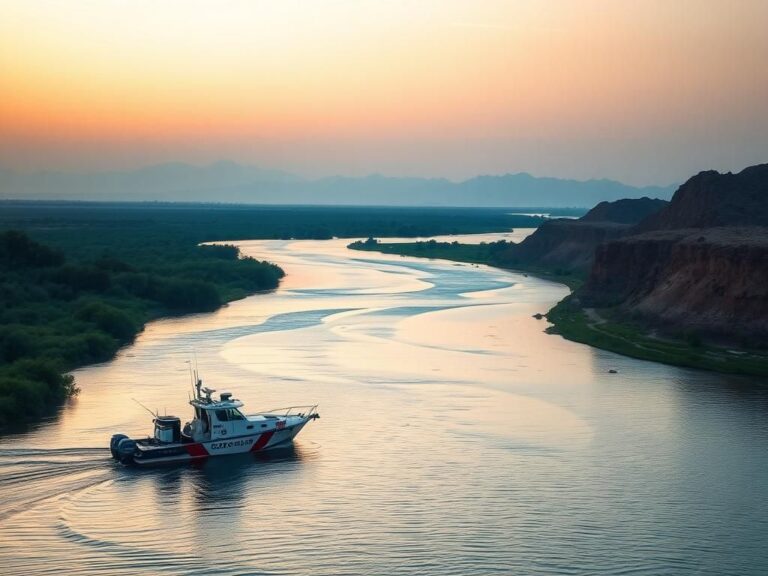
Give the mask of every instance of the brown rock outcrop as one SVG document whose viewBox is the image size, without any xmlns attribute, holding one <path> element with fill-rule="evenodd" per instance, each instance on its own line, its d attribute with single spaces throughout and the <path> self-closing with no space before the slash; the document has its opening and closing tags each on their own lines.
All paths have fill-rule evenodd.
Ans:
<svg viewBox="0 0 768 576">
<path fill-rule="evenodd" d="M 585 306 L 607 307 L 614 306 L 625 313 L 642 317 L 668 332 L 693 331 L 706 335 L 756 344 L 768 342 L 768 163 L 748 168 L 736 175 L 702 172 L 681 186 L 667 207 L 643 220 L 631 233 L 598 246 L 588 280 L 576 295 Z"/>
<path fill-rule="evenodd" d="M 768 229 L 761 227 L 727 227 L 653 232 L 630 236 L 598 246 L 588 282 L 578 295 L 583 305 L 600 307 L 617 306 L 625 312 L 649 320 L 667 332 L 693 331 L 702 335 L 741 341 L 746 337 L 763 341 L 768 339 Z"/>
<path fill-rule="evenodd" d="M 510 247 L 503 257 L 508 265 L 521 264 L 534 264 L 539 266 L 572 270 L 588 270 L 592 262 L 595 249 L 601 243 L 618 238 L 627 233 L 631 226 L 608 222 L 584 222 L 577 220 L 558 219 L 543 223 L 534 233 L 519 244 Z"/>
<path fill-rule="evenodd" d="M 586 215 L 578 219 L 556 219 L 544 223 L 530 236 L 519 244 L 510 246 L 502 256 L 505 265 L 533 264 L 539 266 L 564 270 L 587 271 L 591 265 L 596 247 L 602 243 L 619 238 L 631 232 L 633 225 L 667 205 L 666 201 L 646 198 L 621 200 L 613 202 L 602 202 L 589 211 Z"/>
<path fill-rule="evenodd" d="M 768 226 L 768 163 L 747 168 L 737 174 L 721 174 L 715 171 L 702 172 L 691 178 L 676 191 L 671 201 L 665 208 L 643 220 L 638 226 L 638 231 L 663 230 L 691 228 L 703 228 L 727 226 Z"/>
</svg>

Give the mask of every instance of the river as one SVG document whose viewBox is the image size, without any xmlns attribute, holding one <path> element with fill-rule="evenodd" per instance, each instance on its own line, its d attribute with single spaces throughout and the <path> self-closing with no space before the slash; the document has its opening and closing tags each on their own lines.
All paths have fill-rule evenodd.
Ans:
<svg viewBox="0 0 768 576">
<path fill-rule="evenodd" d="M 545 334 L 546 321 L 533 319 L 568 293 L 563 285 L 488 267 L 348 251 L 345 241 L 239 241 L 244 253 L 276 262 L 288 273 L 278 290 L 237 301 L 217 312 L 155 321 L 111 362 L 74 372 L 82 393 L 57 415 L 26 433 L 0 438 L 0 562 L 3 574 L 301 574 L 324 575 L 456 574 L 762 575 L 768 572 L 768 388 L 758 380 L 677 368 L 622 357 Z M 160 411 L 188 417 L 189 361 L 195 357 L 206 386 L 233 391 L 252 410 L 318 402 L 321 418 L 305 427 L 291 448 L 253 456 L 214 459 L 204 464 L 136 471 L 112 462 L 106 447 L 112 433 L 147 435 L 152 419 L 132 398 Z"/>
</svg>

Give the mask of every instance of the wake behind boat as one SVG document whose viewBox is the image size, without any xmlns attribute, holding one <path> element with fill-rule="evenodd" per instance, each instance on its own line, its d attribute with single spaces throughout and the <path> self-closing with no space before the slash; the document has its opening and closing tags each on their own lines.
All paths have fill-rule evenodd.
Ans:
<svg viewBox="0 0 768 576">
<path fill-rule="evenodd" d="M 153 413 L 154 435 L 143 439 L 132 439 L 122 433 L 113 435 L 110 442 L 110 448 L 113 458 L 123 463 L 142 466 L 181 462 L 202 459 L 214 456 L 263 451 L 290 443 L 309 421 L 318 418 L 317 405 L 282 408 L 246 416 L 239 410 L 244 404 L 227 392 L 221 392 L 218 400 L 211 396 L 216 391 L 202 386 L 202 381 L 198 378 L 195 387 L 195 398 L 189 402 L 194 409 L 194 418 L 182 427 L 180 418 L 173 416 L 161 416 Z"/>
</svg>

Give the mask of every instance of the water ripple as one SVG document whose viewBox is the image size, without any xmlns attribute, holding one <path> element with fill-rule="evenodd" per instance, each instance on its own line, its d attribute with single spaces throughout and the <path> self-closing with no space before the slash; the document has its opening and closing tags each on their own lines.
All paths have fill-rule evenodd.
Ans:
<svg viewBox="0 0 768 576">
<path fill-rule="evenodd" d="M 768 391 L 757 382 L 655 365 L 590 349 L 543 333 L 545 324 L 530 317 L 564 295 L 564 287 L 503 271 L 405 259 L 352 259 L 341 242 L 247 242 L 248 249 L 265 251 L 291 274 L 296 264 L 308 284 L 235 302 L 217 313 L 154 323 L 112 362 L 76 371 L 82 394 L 44 427 L 0 440 L 0 563 L 3 575 L 263 574 L 268 575 L 616 575 L 762 575 L 768 573 L 768 456 L 760 448 L 768 442 Z M 207 384 L 232 390 L 251 408 L 319 402 L 322 418 L 306 428 L 293 445 L 276 451 L 160 469 L 134 470 L 113 462 L 106 447 L 111 433 L 126 430 L 147 433 L 152 422 L 131 397 L 162 408 L 185 410 L 188 350 L 194 349 Z"/>
</svg>

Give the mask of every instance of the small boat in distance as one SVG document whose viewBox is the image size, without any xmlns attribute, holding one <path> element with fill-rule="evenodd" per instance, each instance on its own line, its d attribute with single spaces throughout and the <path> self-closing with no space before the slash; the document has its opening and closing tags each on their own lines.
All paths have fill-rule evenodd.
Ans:
<svg viewBox="0 0 768 576">
<path fill-rule="evenodd" d="M 195 396 L 189 403 L 194 409 L 194 418 L 181 427 L 180 417 L 172 416 L 163 416 L 153 413 L 154 435 L 143 439 L 132 439 L 122 433 L 113 435 L 110 442 L 110 448 L 113 458 L 125 464 L 133 464 L 141 466 L 174 463 L 202 459 L 214 456 L 263 451 L 290 443 L 308 422 L 318 418 L 317 405 L 288 407 L 246 416 L 239 410 L 244 404 L 227 392 L 221 392 L 218 400 L 212 397 L 215 390 L 203 387 L 201 379 L 196 379 Z"/>
</svg>

